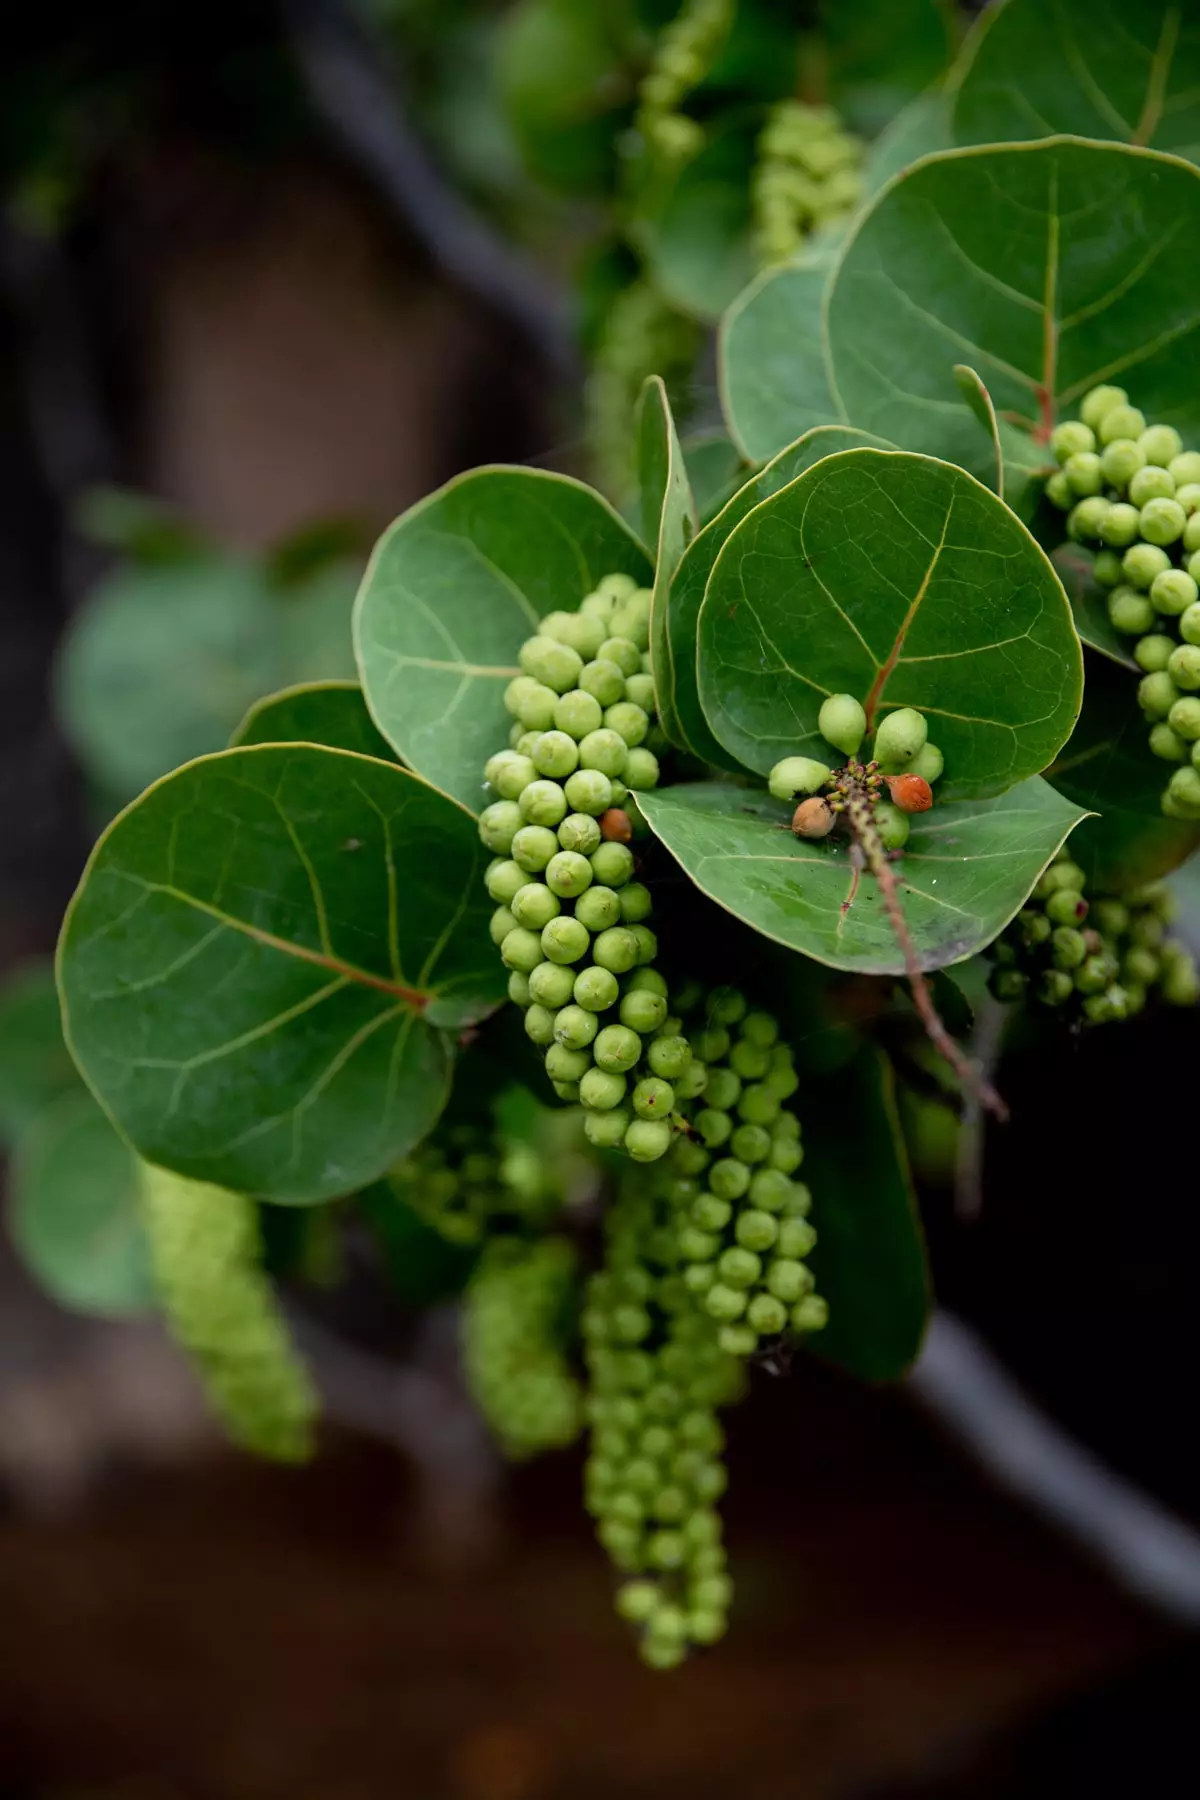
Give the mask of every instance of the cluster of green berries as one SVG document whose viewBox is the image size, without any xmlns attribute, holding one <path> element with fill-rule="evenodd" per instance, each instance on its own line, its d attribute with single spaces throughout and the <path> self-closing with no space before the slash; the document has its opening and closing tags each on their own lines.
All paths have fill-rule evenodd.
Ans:
<svg viewBox="0 0 1200 1800">
<path fill-rule="evenodd" d="M 677 15 L 660 33 L 649 65 L 639 87 L 636 127 L 651 154 L 662 163 L 679 166 L 697 153 L 704 143 L 704 127 L 678 110 L 681 103 L 706 77 L 732 25 L 737 0 L 686 0 Z"/>
<path fill-rule="evenodd" d="M 503 1143 L 489 1122 L 466 1121 L 443 1126 L 388 1172 L 388 1183 L 398 1198 L 449 1242 L 467 1247 L 479 1244 L 491 1231 L 541 1226 L 558 1205 L 558 1197 L 548 1185 L 542 1160 L 527 1145 Z"/>
<path fill-rule="evenodd" d="M 743 995 L 731 989 L 714 994 L 690 1038 L 694 1056 L 708 1071 L 701 1102 L 670 1152 L 668 1197 L 675 1210 L 676 1247 L 684 1286 L 715 1326 L 718 1346 L 728 1354 L 744 1358 L 758 1353 L 762 1343 L 790 1331 L 803 1335 L 823 1328 L 829 1312 L 805 1260 L 817 1242 L 808 1217 L 812 1202 L 808 1188 L 794 1177 L 803 1160 L 799 1120 L 784 1104 L 800 1087 L 790 1049 L 780 1041 L 777 1022 L 763 1011 L 750 1011 Z"/>
<path fill-rule="evenodd" d="M 883 714 L 873 734 L 866 764 L 855 761 L 868 735 L 868 720 L 862 704 L 850 694 L 828 695 L 819 710 L 818 727 L 826 742 L 849 759 L 860 786 L 870 793 L 873 822 L 885 850 L 900 850 L 908 840 L 911 813 L 927 810 L 932 800 L 930 789 L 944 771 L 944 758 L 938 747 L 929 740 L 927 722 L 919 710 L 902 706 Z M 789 802 L 801 800 L 792 822 L 799 836 L 824 837 L 833 828 L 841 807 L 842 773 L 815 757 L 790 756 L 776 763 L 768 775 L 768 789 L 775 798 Z M 878 791 L 886 784 L 891 798 L 885 802 Z"/>
<path fill-rule="evenodd" d="M 1115 629 L 1137 640 L 1132 654 L 1143 673 L 1137 698 L 1150 724 L 1150 748 L 1165 761 L 1177 765 L 1161 797 L 1164 814 L 1177 819 L 1200 820 L 1200 452 L 1185 450 L 1179 433 L 1167 425 L 1149 425 L 1121 387 L 1099 386 L 1084 396 L 1078 420 L 1063 421 L 1052 434 L 1051 446 L 1061 466 L 1046 481 L 1046 497 L 1068 513 L 1066 530 L 1075 541 L 1097 545 L 1093 571 L 1097 582 L 1108 590 L 1108 615 Z"/>
<path fill-rule="evenodd" d="M 641 1656 L 652 1668 L 676 1667 L 693 1646 L 714 1644 L 723 1634 L 732 1593 L 716 1504 L 726 1487 L 723 1434 L 716 1410 L 739 1396 L 744 1381 L 739 1363 L 721 1350 L 680 1273 L 674 1203 L 665 1170 L 655 1169 L 629 1180 L 607 1219 L 605 1267 L 589 1281 L 582 1324 L 589 1381 L 590 1452 L 585 1474 L 585 1501 L 597 1524 L 597 1536 L 618 1569 L 628 1577 L 616 1595 L 617 1613 L 639 1629 Z"/>
<path fill-rule="evenodd" d="M 758 142 L 758 158 L 752 184 L 752 203 L 759 262 L 766 267 L 787 261 L 799 251 L 808 235 L 839 223 L 851 214 L 861 198 L 864 148 L 861 140 L 845 130 L 835 109 L 785 99 L 774 106 Z"/>
<path fill-rule="evenodd" d="M 646 378 L 657 373 L 664 381 L 677 419 L 688 411 L 689 386 L 703 337 L 701 326 L 679 313 L 646 279 L 636 280 L 618 294 L 609 306 L 593 352 L 584 395 L 587 440 L 594 477 L 601 489 L 619 501 L 625 499 L 634 483 L 634 454 L 630 423 Z"/>
<path fill-rule="evenodd" d="M 572 1443 L 583 1421 L 583 1394 L 567 1358 L 578 1294 L 578 1259 L 574 1248 L 566 1239 L 550 1236 L 529 1240 L 514 1236 L 497 1236 L 488 1241 L 463 1295 L 461 1338 L 464 1370 L 471 1395 L 505 1453 L 516 1460 Z"/>
<path fill-rule="evenodd" d="M 526 1034 L 543 1051 L 546 1071 L 559 1097 L 583 1105 L 591 1141 L 651 1162 L 667 1152 L 676 1100 L 690 1093 L 686 1059 L 660 1037 L 668 1014 L 665 980 L 653 966 L 657 951 L 649 889 L 633 879 L 636 864 L 629 846 L 631 793 L 657 784 L 658 760 L 646 745 L 654 715 L 654 694 L 647 653 L 650 595 L 621 574 L 605 577 L 576 613 L 551 613 L 519 653 L 523 673 L 507 688 L 506 704 L 516 718 L 511 747 L 488 760 L 485 779 L 500 797 L 480 814 L 480 836 L 497 857 L 486 871 L 487 890 L 497 905 L 490 930 L 510 973 L 509 995 L 524 1010 Z"/>
<path fill-rule="evenodd" d="M 1084 897 L 1085 874 L 1064 849 L 1042 875 L 1026 905 L 988 952 L 993 962 L 988 984 L 994 996 L 1007 1002 L 1030 998 L 1081 1024 L 1105 1023 L 1133 1016 L 1153 994 L 1172 1004 L 1192 1005 L 1200 998 L 1200 978 L 1191 952 L 1166 932 L 1172 913 L 1170 895 L 1161 883 L 1152 883 L 1123 896 Z"/>
</svg>

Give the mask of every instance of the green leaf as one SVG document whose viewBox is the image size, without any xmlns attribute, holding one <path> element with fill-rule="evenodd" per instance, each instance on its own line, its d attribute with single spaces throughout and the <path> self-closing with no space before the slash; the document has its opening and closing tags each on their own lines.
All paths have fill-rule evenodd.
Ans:
<svg viewBox="0 0 1200 1800">
<path fill-rule="evenodd" d="M 479 1018 L 503 998 L 503 973 L 485 929 L 489 906 L 479 878 L 485 858 L 471 817 L 405 770 L 335 749 L 267 745 L 224 752 L 188 765 L 152 788 L 114 822 L 95 848 L 64 925 L 58 962 L 67 1039 L 88 1084 L 141 1155 L 187 1176 L 290 1203 L 316 1202 L 357 1188 L 374 1179 L 427 1132 L 445 1104 L 451 1056 L 443 1032 Z"/>
<path fill-rule="evenodd" d="M 1101 815 L 1086 822 L 1072 839 L 1072 855 L 1086 871 L 1093 889 L 1121 892 L 1173 871 L 1200 845 L 1200 823 L 1170 820 L 1161 814 L 1160 799 L 1174 766 L 1153 755 L 1148 746 L 1148 724 L 1136 701 L 1136 677 L 1107 659 L 1088 658 L 1084 705 L 1072 737 L 1046 776 L 1067 798 Z"/>
<path fill-rule="evenodd" d="M 1004 461 L 996 412 L 987 388 L 976 371 L 967 365 L 955 365 L 953 372 L 960 392 L 979 424 L 991 440 L 994 454 L 994 465 L 987 483 L 998 496 L 1004 496 Z"/>
<path fill-rule="evenodd" d="M 929 458 L 873 449 L 852 449 L 827 457 L 745 517 L 728 539 L 709 578 L 699 620 L 700 701 L 716 738 L 745 766 L 765 775 L 784 754 L 830 755 L 817 729 L 819 705 L 830 693 L 849 692 L 861 699 L 872 726 L 880 712 L 907 705 L 923 711 L 947 763 L 938 798 L 977 798 L 1002 791 L 1045 767 L 1067 738 L 1079 711 L 1083 661 L 1066 596 L 1042 549 L 1003 503 L 962 470 Z"/>
<path fill-rule="evenodd" d="M 837 836 L 819 842 L 794 839 L 787 825 L 789 809 L 762 792 L 723 784 L 695 784 L 653 791 L 638 799 L 649 825 L 702 892 L 759 933 L 834 968 L 876 975 L 904 974 L 903 960 L 873 879 L 856 879 L 848 841 Z M 993 940 L 1020 908 L 1038 877 L 1084 813 L 1037 777 L 989 801 L 942 805 L 916 817 L 897 873 L 905 914 L 923 968 L 932 969 L 964 960 Z"/>
<path fill-rule="evenodd" d="M 950 104 L 946 94 L 941 87 L 931 89 L 914 100 L 897 115 L 871 146 L 864 171 L 864 199 L 873 198 L 895 176 L 905 171 L 924 156 L 952 147 L 953 143 L 950 127 Z"/>
<path fill-rule="evenodd" d="M 728 536 L 752 508 L 778 491 L 819 460 L 837 449 L 876 443 L 868 435 L 844 426 L 826 426 L 815 428 L 779 454 L 744 485 L 686 549 L 671 587 L 668 608 L 668 627 L 671 649 L 670 667 L 673 706 L 685 745 L 703 762 L 735 772 L 742 766 L 713 736 L 701 707 L 697 682 L 697 639 L 700 611 L 709 575 Z"/>
<path fill-rule="evenodd" d="M 14 971 L 0 989 L 0 1140 L 10 1148 L 49 1102 L 79 1086 L 79 1075 L 63 1040 L 59 999 L 50 963 L 31 963 Z"/>
<path fill-rule="evenodd" d="M 801 262 L 762 273 L 731 306 L 722 321 L 718 341 L 718 366 L 723 410 L 731 435 L 748 462 L 759 463 L 769 460 L 815 426 L 844 421 L 831 392 L 826 368 L 820 309 L 830 265 L 825 259 L 807 258 Z"/>
<path fill-rule="evenodd" d="M 670 741 L 678 745 L 683 741 L 674 703 L 674 685 L 668 629 L 669 596 L 672 578 L 689 541 L 694 537 L 697 525 L 695 506 L 666 390 L 661 378 L 653 375 L 645 383 L 638 404 L 635 427 L 637 441 L 644 538 L 657 545 L 650 636 L 650 649 L 660 724 Z"/>
<path fill-rule="evenodd" d="M 522 0 L 510 9 L 496 37 L 496 74 L 506 114 L 528 169 L 548 183 L 571 192 L 605 191 L 612 184 L 621 111 L 633 101 L 633 87 L 616 42 L 609 9 L 602 0 Z"/>
<path fill-rule="evenodd" d="M 825 295 L 829 388 L 841 416 L 902 446 L 944 457 L 980 474 L 992 456 L 956 389 L 953 366 L 967 360 L 986 381 L 999 414 L 1045 439 L 1060 408 L 1070 409 L 1097 381 L 1119 379 L 1149 414 L 1194 436 L 1200 426 L 1200 300 L 1191 245 L 1200 237 L 1200 171 L 1150 152 L 1056 138 L 1034 145 L 946 152 L 920 163 L 882 192 L 851 234 Z"/>
<path fill-rule="evenodd" d="M 656 288 L 678 310 L 702 322 L 714 323 L 754 274 L 749 193 L 756 156 L 756 131 L 759 120 L 756 113 L 751 121 L 736 115 L 721 119 L 698 154 L 673 173 L 667 182 L 641 198 L 639 210 L 629 227 L 630 238 L 641 253 Z"/>
<path fill-rule="evenodd" d="M 1135 673 L 1139 679 L 1142 672 L 1131 654 L 1131 639 L 1114 628 L 1109 617 L 1107 607 L 1108 591 L 1093 579 L 1094 557 L 1087 548 L 1067 540 L 1051 552 L 1051 560 L 1068 596 L 1079 635 L 1083 643 Z M 1056 510 L 1056 517 L 1061 529 L 1061 515 Z"/>
<path fill-rule="evenodd" d="M 404 762 L 434 786 L 473 811 L 485 803 L 482 772 L 486 759 L 506 744 L 512 721 L 502 704 L 506 684 L 516 674 L 519 649 L 548 611 L 574 608 L 607 572 L 625 572 L 649 586 L 653 574 L 647 555 L 623 521 L 596 492 L 575 480 L 530 469 L 494 467 L 460 476 L 401 516 L 382 537 L 373 554 L 355 607 L 355 639 L 363 691 L 375 722 Z"/>
<path fill-rule="evenodd" d="M 149 1256 L 139 1215 L 136 1158 L 91 1096 L 82 1090 L 62 1095 L 45 1107 L 22 1141 L 13 1167 L 9 1208 L 10 1230 L 15 1248 L 38 1281 L 57 1301 L 76 1311 L 118 1318 L 154 1309 L 155 1299 Z"/>
<path fill-rule="evenodd" d="M 915 1359 L 921 1347 L 932 1302 L 932 1285 L 895 1102 L 895 1083 L 890 1064 L 880 1051 L 867 1045 L 848 1067 L 828 1078 L 807 1080 L 803 1089 L 805 1162 L 801 1173 L 813 1192 L 813 1219 L 819 1239 L 809 1260 L 820 1292 L 829 1301 L 828 1325 L 810 1341 L 814 1353 L 861 1379 L 877 1382 L 897 1380 Z"/>
<path fill-rule="evenodd" d="M 972 33 L 955 83 L 953 129 L 956 143 L 971 144 L 1034 139 L 1057 133 L 1151 147 L 1200 162 L 1200 19 L 1176 0 L 1008 0 L 987 10 Z"/>
<path fill-rule="evenodd" d="M 951 9 L 935 0 L 827 0 L 824 9 L 830 66 L 829 96 L 854 129 L 875 137 L 899 110 L 943 74 L 949 58 Z"/>
<path fill-rule="evenodd" d="M 692 434 L 681 441 L 685 465 L 700 522 L 704 524 L 714 517 L 744 482 L 749 472 L 733 440 L 721 431 Z"/>
<path fill-rule="evenodd" d="M 355 681 L 331 681 L 296 685 L 256 702 L 232 736 L 231 747 L 276 743 L 302 742 L 341 749 L 391 762 L 397 761 L 394 751 L 378 731 L 367 708 L 360 685 Z"/>
</svg>

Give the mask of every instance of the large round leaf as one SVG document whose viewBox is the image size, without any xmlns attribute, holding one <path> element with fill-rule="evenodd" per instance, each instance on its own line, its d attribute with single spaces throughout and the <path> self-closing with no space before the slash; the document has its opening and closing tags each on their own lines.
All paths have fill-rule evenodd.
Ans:
<svg viewBox="0 0 1200 1800">
<path fill-rule="evenodd" d="M 1066 797 L 1100 815 L 1087 821 L 1072 840 L 1072 853 L 1087 872 L 1094 890 L 1123 891 L 1178 868 L 1200 844 L 1200 824 L 1163 817 L 1159 801 L 1174 766 L 1154 756 L 1148 746 L 1148 723 L 1136 703 L 1137 671 L 1129 672 L 1112 661 L 1093 656 L 1088 658 L 1084 706 L 1071 738 L 1046 775 Z"/>
<path fill-rule="evenodd" d="M 35 962 L 15 970 L 0 990 L 0 1141 L 11 1147 L 50 1102 L 79 1085 L 78 1073 L 63 1040 L 59 999 L 50 963 Z"/>
<path fill-rule="evenodd" d="M 647 554 L 608 503 L 581 482 L 528 469 L 496 467 L 477 470 L 456 479 L 400 516 L 376 546 L 355 606 L 355 640 L 363 691 L 376 724 L 404 761 L 435 786 L 474 811 L 487 802 L 481 773 L 487 758 L 506 743 L 512 721 L 502 704 L 505 685 L 516 674 L 519 649 L 548 611 L 575 608 L 604 574 L 621 570 L 648 584 L 653 575 Z"/>
<path fill-rule="evenodd" d="M 141 1155 L 188 1176 L 287 1202 L 310 1202 L 350 1191 L 377 1176 L 429 1130 L 446 1099 L 451 1058 L 443 1031 L 479 1018 L 502 999 L 501 971 L 486 930 L 487 902 L 479 880 L 484 857 L 471 816 L 405 770 L 338 750 L 298 745 L 236 749 L 195 762 L 160 782 L 117 819 L 97 845 L 63 927 L 58 968 L 68 1042 L 90 1086 Z"/>
<path fill-rule="evenodd" d="M 872 198 L 895 176 L 904 171 L 922 157 L 952 147 L 953 141 L 950 130 L 950 104 L 944 89 L 936 87 L 921 95 L 899 112 L 871 146 L 864 169 L 864 198 Z"/>
<path fill-rule="evenodd" d="M 638 797 L 650 826 L 701 891 L 758 932 L 830 966 L 866 974 L 904 974 L 903 959 L 872 878 L 856 878 L 848 840 L 797 841 L 787 827 L 788 810 L 763 793 L 720 783 L 666 788 Z M 941 805 L 915 818 L 898 872 L 901 901 L 923 967 L 932 969 L 964 960 L 992 941 L 1020 908 L 1039 875 L 1084 814 L 1038 777 L 990 801 Z"/>
<path fill-rule="evenodd" d="M 923 711 L 947 764 L 939 798 L 975 798 L 1002 791 L 1045 767 L 1065 741 L 1079 712 L 1083 660 L 1065 594 L 1045 554 L 1004 503 L 962 470 L 927 457 L 856 448 L 826 458 L 747 515 L 728 538 L 709 579 L 699 622 L 700 699 L 715 737 L 745 766 L 764 774 L 786 753 L 830 754 L 816 728 L 820 704 L 830 693 L 849 692 L 861 699 L 871 724 L 889 709 L 908 705 Z"/>
<path fill-rule="evenodd" d="M 809 256 L 794 264 L 765 272 L 740 295 L 722 319 L 718 344 L 718 364 L 723 410 L 732 435 L 748 462 L 766 462 L 815 426 L 839 421 L 842 416 L 830 390 L 822 331 L 821 304 L 830 268 L 829 259 Z"/>
<path fill-rule="evenodd" d="M 741 765 L 712 735 L 700 703 L 697 672 L 697 640 L 701 605 L 712 566 L 729 535 L 752 508 L 778 491 L 826 455 L 845 448 L 876 443 L 869 435 L 844 426 L 826 426 L 813 429 L 778 455 L 740 488 L 685 550 L 670 589 L 666 619 L 670 650 L 668 671 L 671 704 L 683 744 L 705 763 L 736 772 Z M 664 683 L 659 681 L 659 697 L 662 702 Z"/>
<path fill-rule="evenodd" d="M 932 1285 L 895 1102 L 893 1073 L 885 1057 L 873 1046 L 864 1046 L 849 1065 L 826 1077 L 806 1077 L 802 1093 L 806 1158 L 802 1173 L 813 1194 L 813 1220 L 819 1239 L 810 1259 L 817 1287 L 831 1308 L 828 1324 L 810 1343 L 814 1353 L 867 1381 L 898 1380 L 920 1351 L 932 1301 Z"/>
<path fill-rule="evenodd" d="M 958 393 L 953 366 L 968 362 L 985 381 L 997 408 L 1044 438 L 1056 416 L 1100 380 L 1120 380 L 1147 413 L 1188 433 L 1200 429 L 1200 297 L 1192 245 L 1200 236 L 1200 171 L 1172 158 L 1115 146 L 1052 138 L 1039 144 L 945 152 L 919 163 L 882 192 L 851 234 L 825 295 L 826 340 L 831 392 L 842 416 L 907 448 L 943 456 L 985 475 L 991 451 Z"/>
<path fill-rule="evenodd" d="M 149 1256 L 139 1213 L 137 1159 L 92 1097 L 82 1090 L 64 1095 L 45 1108 L 22 1143 L 12 1173 L 9 1220 L 14 1245 L 38 1281 L 56 1300 L 75 1310 L 107 1316 L 124 1316 L 154 1309 L 155 1295 Z"/>
<path fill-rule="evenodd" d="M 670 643 L 668 635 L 668 607 L 672 578 L 686 547 L 697 529 L 695 505 L 666 390 L 660 376 L 651 376 L 644 385 L 637 409 L 636 430 L 644 539 L 657 545 L 650 639 L 650 650 L 660 724 L 671 742 L 684 743 L 675 709 Z"/>
<path fill-rule="evenodd" d="M 1059 132 L 1150 147 L 1200 162 L 1200 16 L 1174 0 L 1006 0 L 984 13 L 965 52 L 954 101 L 952 129 L 956 143 L 975 144 L 1028 139 Z"/>
<path fill-rule="evenodd" d="M 231 747 L 276 743 L 303 742 L 347 750 L 391 762 L 396 760 L 394 751 L 378 731 L 367 708 L 359 683 L 352 681 L 331 681 L 296 685 L 264 698 L 252 707 L 231 739 Z"/>
</svg>

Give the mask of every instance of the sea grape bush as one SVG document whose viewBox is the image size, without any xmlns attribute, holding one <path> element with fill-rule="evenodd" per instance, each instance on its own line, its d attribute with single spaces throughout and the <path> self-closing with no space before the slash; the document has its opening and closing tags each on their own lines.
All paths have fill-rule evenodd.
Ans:
<svg viewBox="0 0 1200 1800">
<path fill-rule="evenodd" d="M 357 682 L 303 684 L 257 704 L 227 750 L 185 764 L 132 803 L 98 842 L 62 931 L 57 975 L 66 1037 L 89 1091 L 48 1101 L 90 1111 L 41 1145 L 17 1197 L 18 1241 L 55 1290 L 86 1306 L 145 1305 L 148 1243 L 162 1302 L 235 1432 L 277 1455 L 302 1450 L 312 1405 L 260 1267 L 272 1220 L 330 1206 L 363 1216 L 405 1266 L 427 1239 L 461 1259 L 464 1371 L 503 1449 L 519 1457 L 589 1434 L 583 1493 L 646 1663 L 668 1669 L 723 1635 L 733 1594 L 718 1505 L 728 1481 L 719 1411 L 799 1350 L 876 1381 L 898 1377 L 920 1349 L 929 1280 L 894 1103 L 895 1075 L 865 1008 L 841 1011 L 842 975 L 911 994 L 910 1022 L 946 1059 L 949 1084 L 1004 1117 L 1003 1075 L 974 1066 L 966 965 L 983 958 L 993 995 L 1063 1034 L 1197 1001 L 1195 965 L 1171 937 L 1168 879 L 1200 846 L 1192 728 L 1200 422 L 1200 318 L 1189 246 L 1200 237 L 1200 171 L 1189 158 L 1200 44 L 1163 4 L 1138 9 L 1157 73 L 1144 91 L 1124 60 L 1083 89 L 1056 33 L 1088 39 L 1083 5 L 1010 0 L 983 18 L 943 85 L 913 102 L 866 151 L 863 200 L 842 237 L 757 279 L 729 310 L 718 344 L 726 424 L 749 466 L 723 505 L 698 506 L 663 381 L 646 382 L 624 451 L 639 473 L 636 518 L 571 477 L 509 466 L 469 471 L 402 515 L 375 548 L 353 614 Z M 723 7 L 693 4 L 660 41 L 639 97 L 644 142 L 693 172 L 720 136 L 701 96 Z M 853 204 L 857 146 L 832 118 L 823 137 L 795 118 L 766 141 Z M 69 1179 L 72 1137 L 109 1147 L 105 1188 L 85 1212 Z M 123 1220 L 129 1252 L 101 1286 L 78 1273 L 101 1219 Z M 772 254 L 796 247 L 771 210 Z M 830 17 L 832 60 L 853 57 Z M 1027 140 L 1031 116 L 1063 133 Z"/>
</svg>

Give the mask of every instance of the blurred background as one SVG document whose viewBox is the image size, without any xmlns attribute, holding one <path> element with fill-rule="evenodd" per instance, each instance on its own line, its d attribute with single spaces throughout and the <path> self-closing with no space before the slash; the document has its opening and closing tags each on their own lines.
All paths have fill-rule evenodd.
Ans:
<svg viewBox="0 0 1200 1800">
<path fill-rule="evenodd" d="M 1192 1791 L 1184 1732 L 1200 1670 L 1200 1473 L 1192 1445 L 1196 1159 L 1175 1112 L 1197 1053 L 1196 1019 L 1171 1015 L 1063 1043 L 1031 1036 L 1007 1045 L 1002 1080 L 1017 1122 L 980 1144 L 959 1134 L 933 1083 L 913 1080 L 904 1111 L 945 1312 L 911 1383 L 891 1392 L 862 1390 L 810 1360 L 757 1385 L 731 1422 L 730 1553 L 740 1584 L 732 1634 L 716 1652 L 665 1678 L 640 1667 L 611 1608 L 609 1575 L 579 1503 L 578 1451 L 514 1471 L 502 1465 L 461 1392 L 451 1303 L 417 1311 L 364 1258 L 293 1320 L 327 1403 L 321 1456 L 300 1473 L 266 1469 L 222 1446 L 189 1375 L 155 1323 L 85 1319 L 57 1308 L 0 1244 L 0 1795 L 98 1799 L 555 1800 L 560 1796 L 1063 1796 L 1123 1781 L 1138 1792 Z M 459 470 L 487 460 L 526 461 L 594 478 L 624 503 L 621 424 L 648 364 L 670 376 L 710 498 L 736 479 L 737 453 L 722 437 L 707 322 L 687 300 L 697 281 L 717 307 L 743 283 L 740 139 L 705 191 L 700 248 L 681 258 L 668 209 L 635 230 L 621 217 L 619 147 L 634 99 L 628 73 L 595 39 L 619 5 L 506 6 L 499 0 L 212 0 L 202 7 L 45 2 L 8 25 L 0 85 L 0 976 L 0 1132 L 10 1152 L 63 1075 L 47 956 L 96 830 L 139 789 L 186 757 L 220 747 L 256 697 L 299 679 L 352 675 L 348 610 L 370 543 L 391 518 Z M 822 49 L 817 8 L 763 3 L 742 74 L 748 104 L 778 97 L 780 35 Z M 870 83 L 846 87 L 849 122 L 869 135 L 889 114 Z M 895 104 L 938 72 L 946 44 L 904 76 Z M 623 363 L 612 320 L 642 335 Z"/>
</svg>

